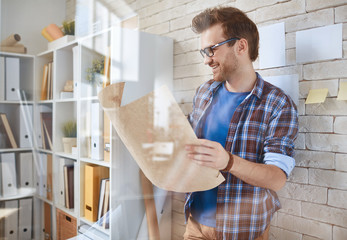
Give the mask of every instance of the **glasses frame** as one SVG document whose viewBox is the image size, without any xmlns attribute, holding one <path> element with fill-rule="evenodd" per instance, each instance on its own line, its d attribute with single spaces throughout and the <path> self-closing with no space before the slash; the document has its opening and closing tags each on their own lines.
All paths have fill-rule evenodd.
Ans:
<svg viewBox="0 0 347 240">
<path fill-rule="evenodd" d="M 208 47 L 205 48 L 200 50 L 200 53 L 204 59 L 205 56 L 211 57 L 214 56 L 214 52 L 213 49 L 231 41 L 236 40 L 240 40 L 240 38 L 234 37 L 229 39 L 228 39 L 222 42 L 216 44 L 212 46 Z M 207 51 L 208 48 L 211 51 Z M 211 54 L 208 53 L 210 52 Z"/>
</svg>

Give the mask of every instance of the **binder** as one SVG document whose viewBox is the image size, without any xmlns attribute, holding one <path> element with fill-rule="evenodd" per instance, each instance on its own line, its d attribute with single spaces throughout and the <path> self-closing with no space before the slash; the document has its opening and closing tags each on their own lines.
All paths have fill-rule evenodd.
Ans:
<svg viewBox="0 0 347 240">
<path fill-rule="evenodd" d="M 31 239 L 32 227 L 32 201 L 31 197 L 26 199 L 20 199 L 19 202 L 19 218 L 18 231 L 19 239 L 24 240 L 29 240 Z"/>
<path fill-rule="evenodd" d="M 101 223 L 101 219 L 103 215 L 103 208 L 104 204 L 105 194 L 106 180 L 108 179 L 103 179 L 101 180 L 100 189 L 99 197 L 98 212 L 98 217 L 97 217 L 99 225 L 103 224 Z"/>
<path fill-rule="evenodd" d="M 91 158 L 95 160 L 102 160 L 104 156 L 103 155 L 104 151 L 103 150 L 103 111 L 99 103 L 92 103 L 91 106 Z"/>
<path fill-rule="evenodd" d="M 64 158 L 60 158 L 59 161 L 58 178 L 58 204 L 61 206 L 65 206 L 65 197 L 64 180 L 64 170 L 65 160 Z"/>
<path fill-rule="evenodd" d="M 45 198 L 47 198 L 47 155 L 45 154 L 40 154 L 39 157 L 39 195 Z"/>
<path fill-rule="evenodd" d="M 47 193 L 47 200 L 53 201 L 52 200 L 52 190 L 53 192 L 52 185 L 52 156 L 51 154 L 47 154 L 47 170 L 46 168 L 47 176 L 47 185 L 46 189 Z"/>
<path fill-rule="evenodd" d="M 6 57 L 5 60 L 5 69 L 6 67 L 5 74 L 5 78 L 6 92 L 5 96 L 6 100 L 11 101 L 19 101 L 20 99 L 18 90 L 20 89 L 20 58 Z"/>
<path fill-rule="evenodd" d="M 48 203 L 44 202 L 44 231 L 45 235 L 44 239 L 47 240 L 48 240 L 52 239 L 51 222 L 51 218 L 52 214 L 51 211 L 51 207 Z"/>
<path fill-rule="evenodd" d="M 11 146 L 13 148 L 18 148 L 18 146 L 15 139 L 12 131 L 8 121 L 7 117 L 5 113 L 0 113 L 0 128 L 5 130 L 4 132 L 6 140 L 6 142 L 8 142 L 7 146 Z"/>
<path fill-rule="evenodd" d="M 20 186 L 21 188 L 25 188 L 29 187 L 29 188 L 33 187 L 33 156 L 32 152 L 29 152 L 25 153 L 20 153 L 19 156 L 19 166 Z"/>
<path fill-rule="evenodd" d="M 2 153 L 1 156 L 1 162 L 2 190 L 2 194 L 3 196 L 7 196 L 16 195 L 17 193 L 17 181 L 16 170 L 15 153 Z"/>
<path fill-rule="evenodd" d="M 73 52 L 73 87 L 73 98 L 77 99 L 78 97 L 78 88 L 79 88 L 78 84 L 79 78 L 79 74 L 78 69 L 80 69 L 79 64 L 79 58 L 80 60 L 79 51 L 79 46 L 76 46 L 72 48 Z"/>
<path fill-rule="evenodd" d="M 84 203 L 84 214 L 86 219 L 93 222 L 97 221 L 97 220 L 99 197 L 98 195 L 100 191 L 100 183 L 102 178 L 107 178 L 109 177 L 109 173 L 108 168 L 92 165 L 85 165 L 85 177 L 84 186 L 85 190 Z"/>
<path fill-rule="evenodd" d="M 18 238 L 18 200 L 14 200 L 10 201 L 6 201 L 5 204 L 5 209 L 15 209 L 17 210 L 5 218 L 5 222 L 4 227 L 5 230 L 4 235 L 5 239 L 10 240 L 17 240 Z"/>
<path fill-rule="evenodd" d="M 110 228 L 109 227 L 109 209 L 110 189 L 110 182 L 108 179 L 106 182 L 105 190 L 105 194 L 103 210 L 103 216 L 102 227 L 106 229 Z"/>
<path fill-rule="evenodd" d="M 0 57 L 0 101 L 4 101 L 5 99 L 5 58 L 1 56 Z"/>
<path fill-rule="evenodd" d="M 65 206 L 70 209 L 74 208 L 74 166 L 72 165 L 65 165 L 64 168 L 64 182 L 65 188 L 64 186 L 65 198 Z"/>
<path fill-rule="evenodd" d="M 33 106 L 31 105 L 21 105 L 20 108 L 20 115 L 19 113 L 20 119 L 20 127 L 19 131 L 20 133 L 19 140 L 19 144 L 21 148 L 29 148 L 33 147 L 32 140 L 32 132 L 33 126 L 32 122 L 33 110 Z"/>
<path fill-rule="evenodd" d="M 47 100 L 47 92 L 48 76 L 48 64 L 45 64 L 43 68 L 43 73 L 41 87 L 41 96 L 40 100 Z"/>
</svg>

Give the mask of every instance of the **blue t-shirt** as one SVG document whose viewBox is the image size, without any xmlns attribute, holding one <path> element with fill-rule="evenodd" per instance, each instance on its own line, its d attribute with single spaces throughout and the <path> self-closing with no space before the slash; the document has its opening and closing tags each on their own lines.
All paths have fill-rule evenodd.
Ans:
<svg viewBox="0 0 347 240">
<path fill-rule="evenodd" d="M 202 135 L 204 139 L 219 142 L 224 147 L 225 145 L 231 119 L 238 105 L 245 99 L 249 92 L 241 93 L 229 92 L 225 87 L 224 83 L 223 86 L 219 88 L 215 94 L 211 104 L 208 109 L 201 123 L 203 124 L 203 131 Z M 192 194 L 193 199 L 191 211 L 193 218 L 201 224 L 212 227 L 216 227 L 216 214 L 217 192 L 217 187 L 206 191 L 195 192 Z"/>
</svg>

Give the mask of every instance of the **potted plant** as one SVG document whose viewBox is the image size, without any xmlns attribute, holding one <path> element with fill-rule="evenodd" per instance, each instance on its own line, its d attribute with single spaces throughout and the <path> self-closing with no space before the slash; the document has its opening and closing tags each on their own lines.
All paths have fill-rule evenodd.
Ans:
<svg viewBox="0 0 347 240">
<path fill-rule="evenodd" d="M 92 66 L 86 69 L 86 80 L 92 84 L 97 84 L 95 85 L 101 87 L 104 81 L 105 81 L 104 70 L 104 63 L 105 59 L 104 56 L 101 56 L 101 57 L 94 59 L 92 63 Z"/>
<path fill-rule="evenodd" d="M 65 153 L 71 153 L 72 151 L 72 147 L 76 146 L 77 144 L 77 129 L 76 122 L 74 121 L 67 121 L 63 126 L 63 132 L 64 136 L 62 140 L 63 140 L 64 150 Z"/>
</svg>

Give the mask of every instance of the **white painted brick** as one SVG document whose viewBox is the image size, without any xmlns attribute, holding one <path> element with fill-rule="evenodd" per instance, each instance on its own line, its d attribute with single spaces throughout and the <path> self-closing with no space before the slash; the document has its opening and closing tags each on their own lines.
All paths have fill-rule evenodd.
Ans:
<svg viewBox="0 0 347 240">
<path fill-rule="evenodd" d="M 336 154 L 336 158 L 335 160 L 336 166 L 336 170 L 343 171 L 347 172 L 347 154 Z"/>
<path fill-rule="evenodd" d="M 270 76 L 287 75 L 290 75 L 297 74 L 300 81 L 302 78 L 302 68 L 300 65 L 296 65 L 294 66 L 288 66 L 279 68 L 267 69 L 260 70 L 256 71 L 263 77 Z"/>
<path fill-rule="evenodd" d="M 286 230 L 281 228 L 271 226 L 270 229 L 269 236 L 269 240 L 293 240 L 293 239 L 297 240 L 301 240 L 301 234 L 291 231 Z"/>
<path fill-rule="evenodd" d="M 311 236 L 320 238 L 326 240 L 331 240 L 332 238 L 332 226 L 328 224 L 300 217 L 290 215 L 281 213 L 279 213 L 278 216 L 279 227 L 286 229 L 290 231 L 294 231 L 302 234 L 306 234 Z"/>
<path fill-rule="evenodd" d="M 342 239 L 340 240 L 344 239 L 347 239 L 347 228 L 342 228 L 337 226 L 333 226 L 333 239 L 339 240 Z"/>
<path fill-rule="evenodd" d="M 305 11 L 305 1 L 299 0 L 292 0 L 287 2 L 281 3 L 266 7 L 257 9 L 256 12 L 256 22 L 258 23 L 268 21 L 274 19 L 281 19 L 285 17 L 294 16 L 298 14 L 306 12 Z"/>
<path fill-rule="evenodd" d="M 334 132 L 336 133 L 343 134 L 347 134 L 347 117 L 336 117 L 334 123 Z"/>
<path fill-rule="evenodd" d="M 192 102 L 193 96 L 194 98 L 195 91 L 181 91 L 179 92 L 174 92 L 174 94 L 173 94 L 177 102 L 177 103 L 181 103 Z"/>
<path fill-rule="evenodd" d="M 325 204 L 327 201 L 327 189 L 322 187 L 316 186 L 307 185 L 303 184 L 299 184 L 287 182 L 285 186 L 279 191 L 277 192 L 278 196 L 291 199 L 305 201 Z"/>
<path fill-rule="evenodd" d="M 295 65 L 296 63 L 296 50 L 294 49 L 287 49 L 286 52 L 286 63 L 287 67 L 289 65 Z"/>
<path fill-rule="evenodd" d="M 298 111 L 298 115 L 300 116 L 301 115 L 305 115 L 305 100 L 299 100 L 299 103 L 297 107 Z"/>
<path fill-rule="evenodd" d="M 341 5 L 346 4 L 346 1 L 344 0 L 306 0 L 306 9 L 308 12 L 329 7 L 332 7 Z"/>
<path fill-rule="evenodd" d="M 303 70 L 303 76 L 305 80 L 325 79 L 342 78 L 346 77 L 347 75 L 347 60 L 336 60 L 338 61 L 333 61 L 317 63 L 310 64 L 304 65 Z"/>
<path fill-rule="evenodd" d="M 306 136 L 306 144 L 307 148 L 311 150 L 324 151 L 330 151 L 335 152 L 346 153 L 347 151 L 347 135 L 326 134 L 307 133 Z"/>
<path fill-rule="evenodd" d="M 152 4 L 159 2 L 159 0 L 138 0 L 136 1 L 137 5 L 137 8 L 140 9 L 150 5 L 154 5 Z"/>
<path fill-rule="evenodd" d="M 334 189 L 328 189 L 328 205 L 339 208 L 347 209 L 347 204 L 346 200 L 347 198 L 347 191 L 345 191 Z"/>
<path fill-rule="evenodd" d="M 277 226 L 277 213 L 279 212 L 275 212 L 273 215 L 273 216 L 270 223 L 271 226 L 270 229 L 274 226 Z"/>
<path fill-rule="evenodd" d="M 286 49 L 288 49 L 295 48 L 296 46 L 296 33 L 294 32 L 292 33 L 286 33 L 285 36 L 285 45 Z"/>
<path fill-rule="evenodd" d="M 285 19 L 285 26 L 286 32 L 293 32 L 301 30 L 306 29 L 323 26 L 330 25 L 334 24 L 334 10 L 332 9 L 326 9 L 322 10 L 310 13 L 303 14 L 295 16 Z"/>
<path fill-rule="evenodd" d="M 335 8 L 335 23 L 347 22 L 347 5 L 346 5 L 342 6 Z M 346 4 L 346 0 L 345 3 Z"/>
<path fill-rule="evenodd" d="M 298 120 L 299 124 L 299 132 L 333 132 L 333 117 L 327 116 L 299 116 Z"/>
<path fill-rule="evenodd" d="M 343 58 L 347 58 L 347 41 L 343 41 Z"/>
<path fill-rule="evenodd" d="M 180 29 L 182 30 L 178 30 L 165 34 L 165 36 L 169 37 L 177 41 L 178 42 L 183 41 L 187 39 L 186 37 L 186 33 L 185 29 Z M 185 49 L 183 52 L 186 51 Z"/>
<path fill-rule="evenodd" d="M 309 184 L 324 187 L 335 188 L 343 190 L 347 190 L 347 174 L 346 172 L 342 172 L 330 170 L 326 170 L 316 169 L 311 168 L 310 170 L 309 168 Z"/>
<path fill-rule="evenodd" d="M 295 149 L 304 149 L 306 148 L 305 141 L 305 134 L 303 133 L 298 133 L 297 137 L 294 143 L 295 143 Z"/>
<path fill-rule="evenodd" d="M 301 81 L 299 84 L 299 97 L 302 98 L 307 98 L 307 97 L 309 90 L 314 89 L 328 88 L 329 90 L 328 97 L 336 97 L 338 93 L 339 86 L 339 82 L 338 79 L 333 79 L 331 80 L 325 80 L 305 81 Z"/>
<path fill-rule="evenodd" d="M 190 64 L 198 63 L 202 63 L 203 61 L 203 59 L 199 51 L 194 51 L 192 52 L 185 53 L 183 54 L 175 55 L 174 58 L 174 66 L 180 66 Z"/>
<path fill-rule="evenodd" d="M 305 106 L 306 110 L 306 115 L 334 115 L 338 116 L 342 115 L 346 115 L 347 103 L 347 101 L 338 101 L 334 98 L 327 98 L 324 103 L 320 104 L 308 104 Z"/>
<path fill-rule="evenodd" d="M 210 67 L 206 66 L 203 64 L 192 64 L 190 65 L 180 66 L 174 67 L 174 77 L 175 79 L 180 78 L 192 77 L 197 76 L 202 76 L 205 74 L 209 74 L 211 71 Z"/>
<path fill-rule="evenodd" d="M 186 41 L 188 39 L 190 39 L 197 38 L 198 36 L 197 34 L 192 31 L 191 27 L 188 27 L 190 28 L 186 28 L 184 31 Z"/>
<path fill-rule="evenodd" d="M 301 216 L 301 201 L 294 200 L 290 199 L 283 198 L 279 198 L 282 208 L 278 211 L 280 212 L 289 214 L 299 216 Z"/>
<path fill-rule="evenodd" d="M 296 150 L 295 153 L 296 166 L 307 167 L 317 168 L 324 169 L 334 169 L 335 167 L 335 157 L 334 159 L 335 154 L 330 152 L 311 151 L 307 150 Z M 347 165 L 347 161 L 346 159 L 346 163 Z"/>
<path fill-rule="evenodd" d="M 304 184 L 308 183 L 308 169 L 305 168 L 295 167 L 290 175 L 288 179 L 289 182 L 296 183 L 300 183 Z"/>
<path fill-rule="evenodd" d="M 347 40 L 347 23 L 344 23 L 343 26 L 343 40 Z"/>
<path fill-rule="evenodd" d="M 198 52 L 199 48 L 199 43 L 198 38 L 194 38 L 196 39 L 185 40 L 187 41 L 175 42 L 174 45 L 174 54 L 179 54 L 187 52 L 194 51 Z"/>
<path fill-rule="evenodd" d="M 165 33 L 169 32 L 169 22 L 163 22 L 165 23 L 158 24 L 150 27 L 144 30 L 146 31 L 146 32 L 154 34 L 161 35 Z"/>
<path fill-rule="evenodd" d="M 263 7 L 268 6 L 275 4 L 280 1 L 274 0 L 267 0 L 249 1 L 243 1 L 237 0 L 235 4 L 235 7 L 240 9 L 241 10 L 245 12 L 247 12 L 258 9 Z"/>
<path fill-rule="evenodd" d="M 195 14 L 190 14 L 186 16 L 170 21 L 170 29 L 171 31 L 180 29 L 185 28 L 190 28 L 192 21 L 193 17 L 197 14 L 193 13 Z"/>
<path fill-rule="evenodd" d="M 182 90 L 195 90 L 203 83 L 211 79 L 209 76 L 198 76 L 200 77 L 196 77 L 186 78 L 182 79 Z"/>
<path fill-rule="evenodd" d="M 306 235 L 303 235 L 302 240 L 323 240 L 320 238 L 318 238 Z"/>
<path fill-rule="evenodd" d="M 324 205 L 309 203 L 303 202 L 302 205 L 302 216 L 305 217 L 315 220 L 323 222 L 337 225 L 343 227 L 347 227 L 347 210 L 326 206 L 328 205 Z"/>
<path fill-rule="evenodd" d="M 191 1 L 186 5 L 187 9 L 187 13 L 199 12 L 204 10 L 207 8 L 215 7 L 221 4 L 225 3 L 225 0 L 194 0 L 196 1 Z"/>
</svg>

